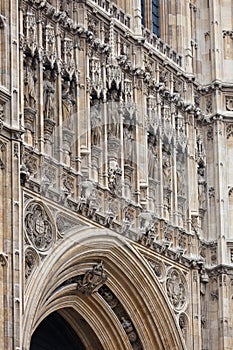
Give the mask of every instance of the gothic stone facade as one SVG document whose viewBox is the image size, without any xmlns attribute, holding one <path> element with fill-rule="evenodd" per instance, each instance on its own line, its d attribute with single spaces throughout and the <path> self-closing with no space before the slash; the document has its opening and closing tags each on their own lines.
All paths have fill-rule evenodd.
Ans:
<svg viewBox="0 0 233 350">
<path fill-rule="evenodd" d="M 42 321 L 55 311 L 68 322 L 87 349 L 202 350 L 229 350 L 233 348 L 233 74 L 233 0 L 194 0 L 160 1 L 160 39 L 150 31 L 151 0 L 144 1 L 144 26 L 141 25 L 141 4 L 139 0 L 19 0 L 0 1 L 0 310 L 0 343 L 3 350 L 29 350 L 33 333 Z"/>
</svg>

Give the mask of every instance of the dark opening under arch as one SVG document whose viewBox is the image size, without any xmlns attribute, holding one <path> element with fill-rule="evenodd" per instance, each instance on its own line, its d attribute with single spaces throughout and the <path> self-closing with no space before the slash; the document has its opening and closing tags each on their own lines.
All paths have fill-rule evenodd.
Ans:
<svg viewBox="0 0 233 350">
<path fill-rule="evenodd" d="M 53 312 L 42 321 L 33 334 L 31 341 L 30 350 L 86 350 L 82 342 L 78 336 L 74 331 L 67 321 L 57 312 Z"/>
</svg>

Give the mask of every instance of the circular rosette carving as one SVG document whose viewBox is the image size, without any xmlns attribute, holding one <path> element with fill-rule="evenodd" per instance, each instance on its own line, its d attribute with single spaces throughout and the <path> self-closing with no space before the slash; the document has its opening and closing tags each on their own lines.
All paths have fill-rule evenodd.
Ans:
<svg viewBox="0 0 233 350">
<path fill-rule="evenodd" d="M 173 268 L 168 271 L 166 283 L 166 288 L 168 297 L 172 305 L 176 310 L 180 310 L 184 308 L 187 302 L 187 288 L 185 278 L 182 273 L 178 270 L 174 268 Z"/>
<path fill-rule="evenodd" d="M 41 252 L 45 252 L 49 250 L 53 246 L 56 239 L 56 233 L 55 226 L 51 217 L 50 217 L 48 209 L 41 204 L 36 202 L 34 202 L 29 204 L 26 208 L 25 217 L 24 221 L 27 239 L 28 241 L 33 247 Z"/>
<path fill-rule="evenodd" d="M 31 247 L 27 247 L 25 251 L 25 278 L 28 279 L 32 272 L 39 264 L 39 258 L 38 253 Z"/>
</svg>

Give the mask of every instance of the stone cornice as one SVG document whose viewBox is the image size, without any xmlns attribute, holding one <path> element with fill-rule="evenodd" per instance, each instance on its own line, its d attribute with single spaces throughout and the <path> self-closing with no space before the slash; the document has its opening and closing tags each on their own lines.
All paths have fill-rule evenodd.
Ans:
<svg viewBox="0 0 233 350">
<path fill-rule="evenodd" d="M 222 275 L 224 274 L 229 275 L 233 277 L 233 265 L 230 265 L 220 264 L 218 265 L 217 265 L 212 268 L 206 267 L 206 270 L 209 276 L 212 277 Z"/>
</svg>

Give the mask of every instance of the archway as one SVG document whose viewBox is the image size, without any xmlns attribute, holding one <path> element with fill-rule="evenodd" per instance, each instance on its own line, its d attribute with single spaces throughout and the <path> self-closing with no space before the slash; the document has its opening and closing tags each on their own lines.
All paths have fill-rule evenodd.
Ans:
<svg viewBox="0 0 233 350">
<path fill-rule="evenodd" d="M 83 318 L 83 317 L 72 309 L 67 308 L 57 311 L 53 312 L 46 317 L 38 326 L 34 332 L 31 339 L 30 350 L 65 350 L 82 350 L 89 349 L 102 350 L 102 347 L 98 339 L 88 324 Z"/>
<path fill-rule="evenodd" d="M 74 331 L 67 321 L 57 312 L 53 312 L 53 313 L 47 316 L 41 323 L 37 328 L 33 334 L 30 347 L 30 350 L 38 350 L 42 349 L 47 350 L 61 350 L 65 349 L 70 350 L 86 350 L 82 342 L 78 336 Z"/>
<path fill-rule="evenodd" d="M 77 324 L 73 323 L 72 312 L 80 314 L 96 336 L 102 350 L 130 350 L 138 347 L 131 347 L 134 341 L 133 336 L 138 338 L 139 349 L 154 350 L 181 350 L 185 348 L 179 326 L 171 309 L 167 298 L 156 276 L 143 257 L 128 240 L 121 236 L 108 230 L 89 228 L 78 230 L 73 230 L 66 234 L 66 238 L 60 241 L 51 253 L 34 273 L 29 283 L 26 291 L 24 327 L 23 334 L 24 344 L 23 349 L 29 349 L 31 340 L 31 336 L 43 320 L 50 314 L 56 311 L 68 321 L 84 344 L 85 331 L 81 337 Z M 94 293 L 86 295 L 77 290 L 77 280 L 93 267 L 93 263 L 103 262 L 108 278 L 101 289 Z M 105 296 L 110 293 L 117 300 L 119 308 L 115 309 Z M 134 333 L 129 329 L 133 329 Z"/>
</svg>

